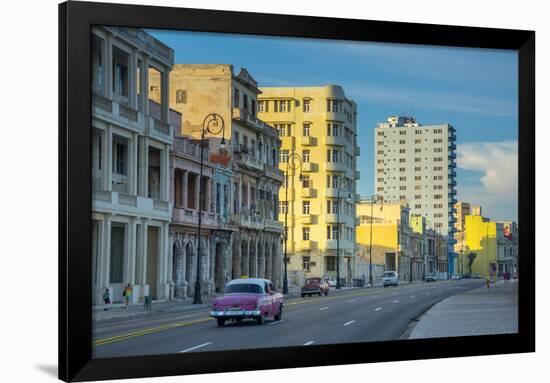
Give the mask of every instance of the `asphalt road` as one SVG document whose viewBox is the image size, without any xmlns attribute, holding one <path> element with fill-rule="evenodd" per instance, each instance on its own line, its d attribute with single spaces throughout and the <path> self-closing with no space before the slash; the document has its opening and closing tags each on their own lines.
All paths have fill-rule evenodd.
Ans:
<svg viewBox="0 0 550 383">
<path fill-rule="evenodd" d="M 295 346 L 389 340 L 399 339 L 416 319 L 432 306 L 447 297 L 480 287 L 484 282 L 480 280 L 462 280 L 458 281 L 439 281 L 435 283 L 418 283 L 392 288 L 355 289 L 344 291 L 333 291 L 326 297 L 285 299 L 282 321 L 268 321 L 263 325 L 258 325 L 253 321 L 231 322 L 220 328 L 213 319 L 208 317 L 207 309 L 189 312 L 177 312 L 122 321 L 103 321 L 94 323 L 94 341 L 93 352 L 94 358 L 188 352 Z"/>
</svg>

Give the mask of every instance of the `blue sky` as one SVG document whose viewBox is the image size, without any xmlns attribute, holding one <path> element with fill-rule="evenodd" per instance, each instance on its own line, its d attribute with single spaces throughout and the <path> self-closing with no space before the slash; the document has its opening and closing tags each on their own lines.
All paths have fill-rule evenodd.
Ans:
<svg viewBox="0 0 550 383">
<path fill-rule="evenodd" d="M 358 169 L 362 171 L 357 191 L 362 195 L 373 195 L 373 129 L 390 115 L 401 114 L 413 115 L 420 124 L 451 123 L 457 129 L 457 187 L 459 199 L 483 206 L 484 215 L 496 220 L 517 220 L 517 55 L 515 51 L 356 42 L 294 38 L 265 37 L 194 32 L 148 30 L 152 35 L 175 50 L 175 63 L 225 63 L 234 65 L 236 71 L 244 66 L 262 86 L 315 86 L 329 84 L 339 84 L 345 89 L 346 95 L 358 104 L 358 143 L 362 149 Z"/>
</svg>

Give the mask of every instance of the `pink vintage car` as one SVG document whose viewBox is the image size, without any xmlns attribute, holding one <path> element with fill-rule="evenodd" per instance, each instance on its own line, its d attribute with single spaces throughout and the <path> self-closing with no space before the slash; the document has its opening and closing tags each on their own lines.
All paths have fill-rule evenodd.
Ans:
<svg viewBox="0 0 550 383">
<path fill-rule="evenodd" d="M 283 294 L 274 291 L 271 281 L 266 279 L 252 278 L 234 279 L 226 285 L 224 296 L 215 299 L 212 305 L 210 316 L 216 318 L 218 326 L 223 326 L 227 320 L 255 319 L 258 324 L 263 324 L 266 318 L 273 318 L 276 322 L 282 318 L 283 302 Z"/>
</svg>

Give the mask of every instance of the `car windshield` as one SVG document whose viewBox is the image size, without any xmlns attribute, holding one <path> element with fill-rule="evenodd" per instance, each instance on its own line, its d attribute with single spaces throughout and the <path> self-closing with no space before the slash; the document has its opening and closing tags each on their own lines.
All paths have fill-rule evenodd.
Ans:
<svg viewBox="0 0 550 383">
<path fill-rule="evenodd" d="M 264 293 L 262 287 L 256 284 L 242 283 L 236 283 L 234 284 L 229 284 L 226 288 L 225 292 L 226 294 L 237 293 L 246 293 L 260 294 Z"/>
<path fill-rule="evenodd" d="M 393 272 L 386 272 L 382 275 L 385 277 L 394 277 L 395 275 L 395 273 Z"/>
</svg>

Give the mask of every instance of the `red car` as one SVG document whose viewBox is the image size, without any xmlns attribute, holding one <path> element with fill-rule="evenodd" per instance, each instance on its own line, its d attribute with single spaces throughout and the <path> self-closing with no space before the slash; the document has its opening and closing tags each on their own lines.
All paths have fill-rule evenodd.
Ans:
<svg viewBox="0 0 550 383">
<path fill-rule="evenodd" d="M 311 296 L 317 293 L 320 297 L 323 293 L 326 297 L 330 289 L 329 285 L 328 285 L 327 281 L 319 277 L 315 277 L 313 278 L 307 278 L 305 283 L 301 290 L 301 297 L 305 297 L 307 295 Z"/>
<path fill-rule="evenodd" d="M 233 280 L 227 284 L 224 295 L 214 300 L 209 316 L 216 318 L 218 326 L 223 326 L 226 321 L 231 320 L 239 321 L 243 319 L 252 319 L 256 320 L 258 324 L 263 324 L 266 318 L 271 318 L 276 321 L 281 320 L 283 308 L 283 294 L 274 291 L 271 281 L 266 279 L 252 278 L 242 278 Z"/>
</svg>

